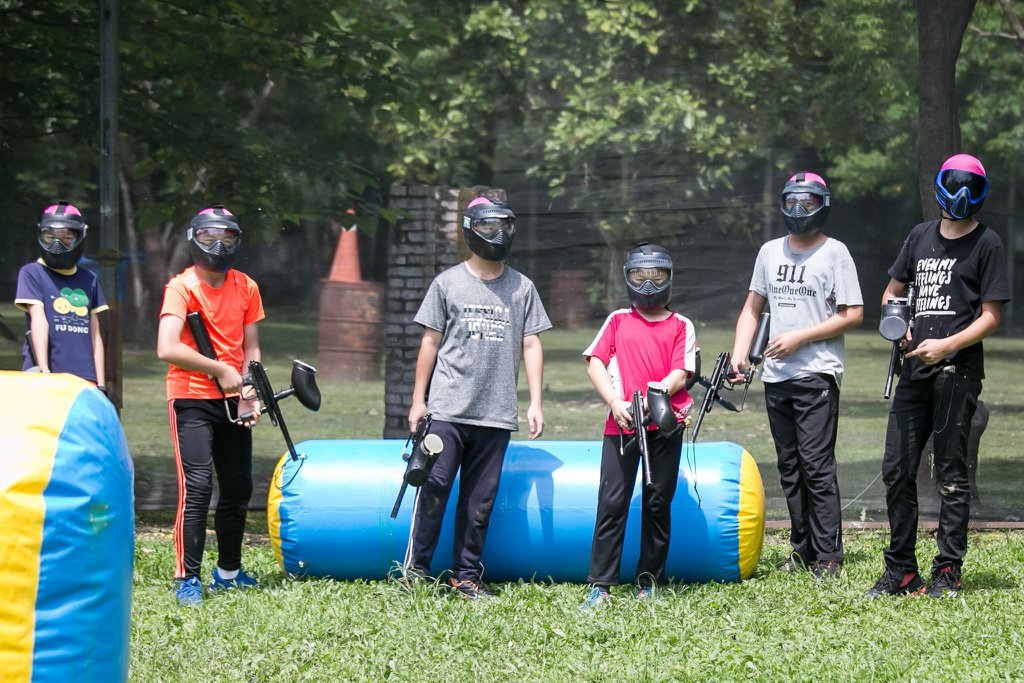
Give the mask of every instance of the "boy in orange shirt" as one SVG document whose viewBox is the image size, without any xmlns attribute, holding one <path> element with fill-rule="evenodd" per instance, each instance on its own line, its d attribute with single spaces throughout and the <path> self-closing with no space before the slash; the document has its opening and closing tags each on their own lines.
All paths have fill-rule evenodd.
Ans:
<svg viewBox="0 0 1024 683">
<path fill-rule="evenodd" d="M 176 595 L 181 606 L 200 604 L 203 596 L 200 571 L 206 536 L 206 519 L 212 495 L 214 468 L 217 473 L 220 492 L 214 522 L 218 545 L 218 559 L 209 586 L 210 590 L 247 589 L 258 585 L 254 578 L 241 568 L 241 549 L 248 504 L 252 493 L 252 428 L 259 420 L 259 403 L 249 386 L 243 391 L 241 373 L 251 360 L 261 360 L 256 322 L 265 317 L 258 286 L 249 276 L 231 268 L 242 238 L 237 219 L 221 206 L 204 209 L 191 219 L 186 237 L 195 264 L 172 278 L 166 286 L 158 331 L 158 357 L 169 364 L 167 391 L 170 424 L 177 466 L 179 495 L 174 529 Z M 187 313 L 201 312 L 217 359 L 202 356 L 186 323 Z"/>
</svg>

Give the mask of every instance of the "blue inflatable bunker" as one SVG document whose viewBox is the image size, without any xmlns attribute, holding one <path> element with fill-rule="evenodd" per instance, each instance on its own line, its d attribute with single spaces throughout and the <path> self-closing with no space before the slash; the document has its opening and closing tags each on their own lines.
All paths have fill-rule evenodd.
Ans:
<svg viewBox="0 0 1024 683">
<path fill-rule="evenodd" d="M 382 579 L 404 560 L 416 489 L 410 488 L 396 521 L 389 516 L 406 467 L 400 458 L 404 440 L 323 440 L 305 442 L 296 447 L 306 458 L 294 462 L 286 455 L 277 465 L 268 500 L 268 519 L 272 546 L 283 569 L 293 575 L 342 579 Z M 600 441 L 512 441 L 509 446 L 482 561 L 487 581 L 525 580 L 586 581 L 596 510 L 601 449 Z M 679 582 L 735 582 L 753 575 L 763 542 L 765 508 L 762 481 L 752 456 L 737 444 L 720 442 L 685 446 L 672 513 L 672 537 L 666 573 Z M 641 505 L 639 476 L 630 511 L 622 563 L 622 581 L 633 581 L 638 554 Z M 437 575 L 450 566 L 455 503 L 459 482 L 455 482 L 431 572 Z"/>
<path fill-rule="evenodd" d="M 0 681 L 119 681 L 127 680 L 134 544 L 133 467 L 124 434 L 113 405 L 88 382 L 67 374 L 0 372 L 0 393 L 7 401 L 0 415 L 0 597 Z"/>
</svg>

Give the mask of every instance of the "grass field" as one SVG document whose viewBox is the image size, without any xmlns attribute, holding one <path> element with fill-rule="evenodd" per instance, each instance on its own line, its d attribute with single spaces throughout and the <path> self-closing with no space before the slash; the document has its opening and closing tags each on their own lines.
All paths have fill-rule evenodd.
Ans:
<svg viewBox="0 0 1024 683">
<path fill-rule="evenodd" d="M 818 583 L 807 574 L 789 575 L 773 570 L 787 550 L 785 531 L 770 531 L 755 577 L 741 584 L 672 585 L 654 603 L 636 603 L 627 587 L 616 589 L 614 606 L 595 616 L 578 612 L 586 587 L 538 581 L 497 585 L 498 598 L 481 604 L 458 601 L 432 585 L 408 593 L 387 582 L 292 581 L 282 574 L 267 543 L 265 516 L 253 511 L 244 558 L 266 587 L 261 591 L 208 598 L 200 609 L 180 610 L 171 592 L 172 554 L 169 511 L 139 513 L 131 641 L 132 681 L 379 681 L 883 680 L 1019 680 L 1024 678 L 1024 629 L 1018 616 L 1024 611 L 1024 533 L 1007 531 L 974 532 L 964 572 L 965 592 L 953 600 L 899 599 L 865 602 L 859 597 L 881 573 L 885 531 L 847 531 L 847 563 L 840 579 Z M 887 405 L 881 396 L 889 346 L 870 330 L 849 335 L 838 449 L 847 520 L 884 519 L 883 487 L 869 482 L 878 474 Z M 1024 392 L 1015 380 L 1024 340 L 994 339 L 986 342 L 989 378 L 983 395 L 992 417 L 982 442 L 979 486 L 984 506 L 1005 518 L 1022 516 L 1018 431 L 1024 409 Z M 156 505 L 175 487 L 162 383 L 165 369 L 148 349 L 126 351 L 124 426 L 136 465 L 137 487 Z M 578 355 L 595 330 L 545 333 L 545 439 L 597 439 L 604 409 L 590 385 Z M 323 408 L 313 415 L 292 402 L 284 404 L 289 427 L 297 441 L 316 438 L 378 438 L 383 426 L 382 382 L 322 382 Z M 758 460 L 769 501 L 769 519 L 785 519 L 760 387 L 756 381 L 743 414 L 714 410 L 703 423 L 701 441 L 728 440 L 743 444 Z M 302 315 L 272 312 L 262 331 L 266 362 L 274 384 L 285 384 L 291 356 L 315 361 L 316 329 Z M 264 424 L 256 429 L 256 477 L 264 485 L 284 446 L 278 431 Z M 707 372 L 717 353 L 732 346 L 730 330 L 698 328 Z M 924 532 L 918 550 L 921 566 L 929 565 L 935 542 Z M 13 344 L 0 343 L 0 367 L 12 367 Z M 203 571 L 207 577 L 217 557 L 211 541 Z M 5 320 L 18 319 L 0 307 Z"/>
</svg>

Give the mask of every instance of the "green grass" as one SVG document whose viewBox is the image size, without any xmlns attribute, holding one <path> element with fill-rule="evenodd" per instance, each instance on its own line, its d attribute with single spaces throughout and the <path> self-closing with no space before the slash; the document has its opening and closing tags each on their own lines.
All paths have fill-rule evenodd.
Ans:
<svg viewBox="0 0 1024 683">
<path fill-rule="evenodd" d="M 265 515 L 251 513 L 244 559 L 265 585 L 262 591 L 209 598 L 199 609 L 180 610 L 170 589 L 174 555 L 169 533 L 173 512 L 160 510 L 139 512 L 131 636 L 131 679 L 139 681 L 376 681 L 385 679 L 407 681 L 884 680 L 1020 680 L 1024 675 L 1020 653 L 1024 634 L 1018 615 L 1024 612 L 1024 533 L 972 532 L 962 595 L 952 600 L 886 599 L 870 602 L 858 599 L 880 573 L 886 532 L 846 531 L 846 568 L 838 581 L 816 582 L 807 574 L 787 575 L 771 569 L 786 553 L 786 532 L 771 530 L 755 577 L 741 584 L 673 585 L 653 604 L 637 604 L 625 587 L 616 590 L 613 607 L 595 616 L 578 612 L 586 587 L 538 581 L 498 584 L 499 598 L 482 604 L 457 601 L 432 585 L 407 593 L 386 582 L 291 581 L 279 570 L 267 542 Z M 850 335 L 839 438 L 840 484 L 848 503 L 879 471 L 887 405 L 881 396 L 889 348 L 871 329 Z M 993 414 L 982 444 L 979 484 L 983 502 L 1023 515 L 1016 455 L 1024 392 L 1014 380 L 1024 341 L 1002 338 L 986 341 L 989 378 L 983 396 Z M 125 352 L 126 406 L 122 417 L 135 463 L 139 488 L 173 494 L 174 481 L 163 387 L 164 367 L 148 348 Z M 545 332 L 545 439 L 597 439 L 602 428 L 604 407 L 592 389 L 579 354 L 597 329 Z M 323 408 L 314 415 L 289 400 L 284 411 L 294 439 L 378 437 L 383 427 L 383 382 L 322 382 Z M 785 519 L 760 383 L 754 382 L 743 414 L 716 409 L 703 422 L 701 441 L 728 440 L 743 444 L 758 461 L 767 492 L 770 518 Z M 261 329 L 266 365 L 275 386 L 286 384 L 292 356 L 315 361 L 316 328 L 304 314 L 273 311 Z M 266 424 L 255 429 L 257 483 L 265 490 L 270 471 L 285 448 L 279 432 Z M 882 519 L 883 486 L 878 482 L 846 510 L 846 519 Z M 700 327 L 698 333 L 707 373 L 718 352 L 731 348 L 731 330 Z M 918 548 L 919 563 L 929 566 L 935 540 L 923 533 Z M 217 554 L 212 534 L 203 571 L 208 578 Z M 0 342 L 0 362 L 7 366 L 12 343 Z M 526 382 L 520 391 L 525 416 Z"/>
<path fill-rule="evenodd" d="M 431 584 L 408 593 L 389 582 L 292 581 L 283 576 L 264 542 L 246 548 L 244 557 L 266 586 L 257 592 L 209 597 L 200 608 L 183 610 L 176 605 L 167 578 L 173 559 L 167 538 L 147 538 L 138 543 L 132 632 L 131 678 L 140 681 L 381 681 L 494 681 L 949 680 L 972 681 L 1020 680 L 1024 673 L 1024 630 L 1021 626 L 1024 536 L 1010 532 L 974 533 L 964 577 L 968 589 L 960 597 L 939 601 L 923 597 L 863 600 L 859 596 L 878 577 L 885 534 L 862 531 L 848 535 L 846 571 L 837 580 L 815 581 L 808 573 L 788 574 L 771 569 L 785 552 L 785 535 L 771 532 L 756 576 L 740 584 L 671 585 L 655 603 L 637 604 L 627 586 L 613 589 L 614 605 L 599 614 L 583 614 L 577 609 L 587 590 L 584 586 L 537 581 L 497 584 L 498 598 L 483 602 L 462 602 Z M 934 544 L 923 538 L 918 550 L 925 567 Z"/>
</svg>

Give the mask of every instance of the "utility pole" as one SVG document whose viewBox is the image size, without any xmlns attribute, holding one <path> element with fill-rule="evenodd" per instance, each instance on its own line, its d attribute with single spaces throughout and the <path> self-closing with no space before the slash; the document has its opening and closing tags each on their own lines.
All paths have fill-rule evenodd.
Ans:
<svg viewBox="0 0 1024 683">
<path fill-rule="evenodd" d="M 100 100 L 99 153 L 99 208 L 100 250 L 97 259 L 101 267 L 101 280 L 109 308 L 106 318 L 104 341 L 106 356 L 106 380 L 110 398 L 120 412 L 123 405 L 123 397 L 121 312 L 122 308 L 119 284 L 120 249 L 119 244 L 117 143 L 118 139 L 117 87 L 118 65 L 118 34 L 116 0 L 99 0 Z"/>
</svg>

